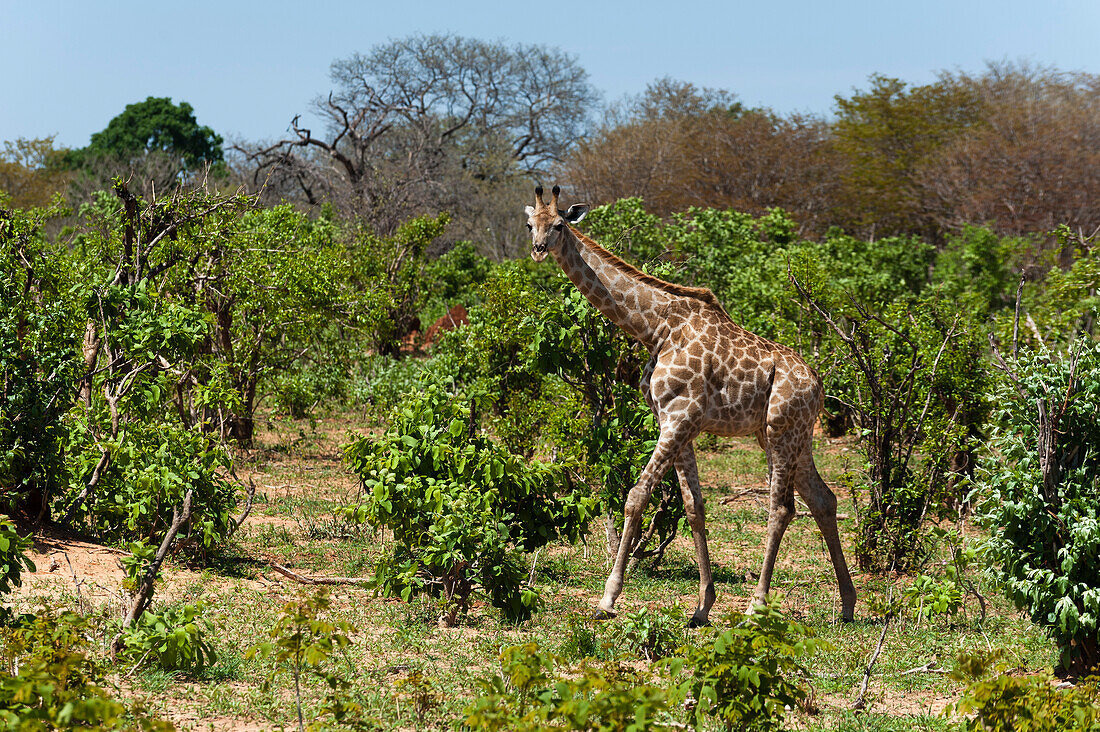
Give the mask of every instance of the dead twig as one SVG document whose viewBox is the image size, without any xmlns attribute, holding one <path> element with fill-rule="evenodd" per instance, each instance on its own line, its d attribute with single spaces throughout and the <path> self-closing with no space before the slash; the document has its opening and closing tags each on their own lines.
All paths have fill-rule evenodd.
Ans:
<svg viewBox="0 0 1100 732">
<path fill-rule="evenodd" d="M 865 669 L 858 696 L 852 706 L 852 710 L 860 710 L 864 709 L 866 705 L 866 701 L 865 697 L 874 666 L 881 652 L 884 645 L 885 638 L 895 613 L 892 609 L 886 613 L 883 628 L 874 651 Z M 892 605 L 893 588 L 891 586 L 887 601 L 887 608 Z"/>
<path fill-rule="evenodd" d="M 535 551 L 531 568 L 528 575 L 528 587 L 533 587 L 536 575 L 536 567 L 540 552 L 542 547 L 541 547 Z"/>
<path fill-rule="evenodd" d="M 81 586 L 84 582 L 84 580 L 78 580 L 75 571 L 67 553 L 62 553 L 70 570 L 71 575 L 73 579 L 76 592 L 78 599 L 78 605 L 82 614 L 84 614 L 84 599 L 81 592 Z"/>
<path fill-rule="evenodd" d="M 918 673 L 941 673 L 943 674 L 950 673 L 950 669 L 940 668 L 933 668 L 934 661 L 931 661 L 926 664 L 898 673 L 897 676 L 903 676 Z"/>
<path fill-rule="evenodd" d="M 769 495 L 770 489 L 766 486 L 761 486 L 757 487 L 752 487 L 741 489 L 730 494 L 719 498 L 718 501 L 724 505 L 728 505 L 735 502 L 741 498 L 750 495 Z"/>
<path fill-rule="evenodd" d="M 310 585 L 354 585 L 365 586 L 370 584 L 374 581 L 370 578 L 354 577 L 311 577 L 299 574 L 277 563 L 269 561 L 269 565 L 274 571 L 283 576 L 303 584 Z"/>
<path fill-rule="evenodd" d="M 226 535 L 226 539 L 232 537 L 241 526 L 247 518 L 251 510 L 256 492 L 256 487 L 253 480 L 250 476 L 248 481 L 249 487 L 246 495 L 247 497 L 246 505 L 240 517 L 233 521 Z"/>
</svg>

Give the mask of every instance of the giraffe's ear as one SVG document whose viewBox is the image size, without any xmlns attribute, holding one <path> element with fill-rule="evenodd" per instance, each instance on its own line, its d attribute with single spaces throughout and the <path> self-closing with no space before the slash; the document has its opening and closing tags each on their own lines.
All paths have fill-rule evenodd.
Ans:
<svg viewBox="0 0 1100 732">
<path fill-rule="evenodd" d="M 525 206 L 524 210 L 527 215 L 529 217 L 534 215 L 535 211 L 533 207 L 529 205 Z"/>
<path fill-rule="evenodd" d="M 566 211 L 559 211 L 560 215 L 567 221 L 574 224 L 579 222 L 585 217 L 589 210 L 588 206 L 584 204 L 574 204 Z"/>
</svg>

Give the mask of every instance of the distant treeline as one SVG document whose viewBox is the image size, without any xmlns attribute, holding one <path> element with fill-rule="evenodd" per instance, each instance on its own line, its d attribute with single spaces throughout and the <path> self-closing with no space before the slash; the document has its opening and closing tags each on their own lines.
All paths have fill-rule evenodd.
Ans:
<svg viewBox="0 0 1100 732">
<path fill-rule="evenodd" d="M 701 88 L 690 83 L 661 78 L 635 97 L 604 106 L 577 59 L 551 47 L 491 43 L 459 37 L 418 35 L 384 44 L 332 63 L 332 85 L 305 111 L 324 123 L 312 126 L 295 116 L 284 139 L 225 143 L 218 133 L 197 123 L 191 105 L 153 97 L 129 106 L 83 149 L 57 149 L 52 138 L 9 140 L 0 153 L 0 187 L 14 207 L 45 204 L 59 191 L 76 207 L 123 169 L 133 172 L 132 189 L 166 188 L 204 176 L 218 186 L 259 193 L 264 204 L 288 202 L 310 209 L 329 208 L 386 236 L 411 217 L 447 211 L 454 217 L 447 239 L 477 241 L 487 255 L 499 260 L 520 253 L 523 245 L 516 210 L 534 180 L 561 182 L 571 197 L 596 205 L 635 196 L 660 217 L 696 207 L 731 208 L 758 216 L 777 206 L 792 214 L 805 236 L 818 237 L 835 226 L 861 238 L 915 233 L 938 245 L 966 224 L 987 225 L 1000 236 L 1045 235 L 1061 223 L 1087 236 L 1100 222 L 1100 76 L 1020 63 L 990 63 L 981 73 L 941 72 L 933 83 L 917 86 L 875 74 L 866 88 L 838 96 L 830 115 L 780 113 L 742 105 L 733 91 Z"/>
</svg>

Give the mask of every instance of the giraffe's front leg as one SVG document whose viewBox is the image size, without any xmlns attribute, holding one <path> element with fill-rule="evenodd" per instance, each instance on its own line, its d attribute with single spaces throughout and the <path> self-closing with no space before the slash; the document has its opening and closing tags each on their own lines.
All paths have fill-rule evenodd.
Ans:
<svg viewBox="0 0 1100 732">
<path fill-rule="evenodd" d="M 628 494 L 624 512 L 624 523 L 619 545 L 611 572 L 605 584 L 604 594 L 598 606 L 597 618 L 615 617 L 614 605 L 622 590 L 626 566 L 631 552 L 639 538 L 642 518 L 653 489 L 661 480 L 683 448 L 685 443 L 690 441 L 687 431 L 683 429 L 662 429 L 662 433 L 654 452 L 636 484 Z"/>
</svg>

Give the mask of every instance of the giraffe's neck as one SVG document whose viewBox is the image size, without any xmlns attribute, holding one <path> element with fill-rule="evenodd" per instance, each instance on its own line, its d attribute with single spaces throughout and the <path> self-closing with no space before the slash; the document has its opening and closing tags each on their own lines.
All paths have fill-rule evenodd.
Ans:
<svg viewBox="0 0 1100 732">
<path fill-rule="evenodd" d="M 651 349 L 657 340 L 657 330 L 660 326 L 659 309 L 674 296 L 649 283 L 640 281 L 634 269 L 571 228 L 567 228 L 567 235 L 562 237 L 561 250 L 553 254 L 566 274 L 579 290 L 601 313 L 631 336 Z"/>
</svg>

